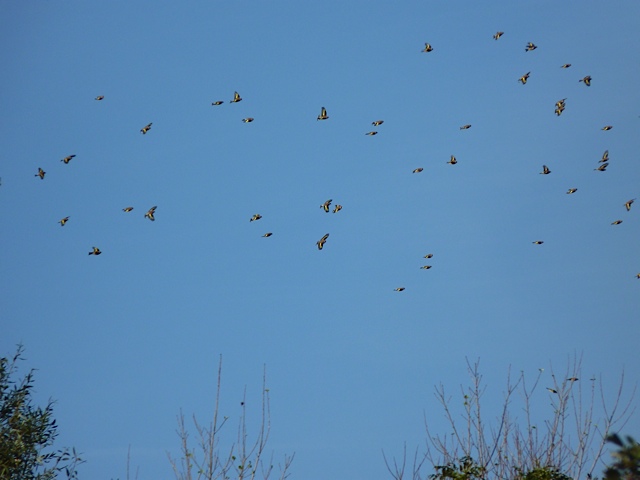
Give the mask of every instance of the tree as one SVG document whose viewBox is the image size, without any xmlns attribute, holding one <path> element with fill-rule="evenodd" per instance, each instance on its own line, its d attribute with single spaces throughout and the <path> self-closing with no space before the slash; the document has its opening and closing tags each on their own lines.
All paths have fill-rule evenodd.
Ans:
<svg viewBox="0 0 640 480">
<path fill-rule="evenodd" d="M 58 434 L 56 421 L 53 417 L 53 401 L 49 400 L 45 408 L 33 406 L 31 394 L 34 382 L 34 369 L 30 370 L 24 377 L 18 380 L 14 379 L 18 369 L 18 361 L 22 360 L 23 346 L 18 345 L 16 353 L 12 359 L 0 357 L 0 479 L 5 480 L 48 480 L 56 478 L 58 474 L 63 472 L 68 479 L 77 479 L 77 465 L 83 462 L 74 449 L 49 450 Z"/>
<path fill-rule="evenodd" d="M 579 360 L 574 359 L 568 366 L 564 375 L 556 377 L 551 368 L 549 384 L 541 386 L 544 369 L 540 369 L 533 383 L 528 383 L 522 371 L 514 382 L 508 375 L 504 399 L 498 409 L 481 401 L 485 390 L 478 363 L 466 363 L 471 382 L 471 387 L 461 387 L 460 395 L 454 403 L 442 384 L 436 388 L 435 397 L 442 406 L 451 430 L 446 435 L 433 434 L 425 416 L 426 448 L 421 452 L 416 448 L 410 479 L 415 480 L 426 478 L 424 466 L 430 464 L 436 473 L 428 476 L 434 480 L 452 479 L 456 480 L 489 479 L 542 480 L 567 480 L 573 478 L 590 478 L 603 467 L 603 457 L 607 440 L 614 426 L 623 426 L 633 411 L 632 405 L 635 389 L 628 402 L 623 402 L 624 374 L 621 379 L 613 400 L 607 403 L 601 381 L 594 377 L 583 379 Z M 400 462 L 394 458 L 392 467 L 385 457 L 385 462 L 392 477 L 398 480 L 405 478 L 406 448 Z M 546 409 L 549 418 L 537 418 L 536 414 Z M 497 419 L 489 418 L 487 411 L 497 410 Z M 588 394 L 583 396 L 582 384 L 588 385 Z M 456 413 L 456 406 L 462 409 L 461 414 Z M 547 400 L 551 405 L 542 405 Z"/>
<path fill-rule="evenodd" d="M 608 441 L 618 446 L 618 450 L 611 454 L 616 461 L 605 470 L 605 480 L 640 480 L 640 444 L 631 437 L 627 436 L 624 442 L 618 434 L 613 434 L 608 437 Z"/>
<path fill-rule="evenodd" d="M 261 420 L 254 440 L 250 442 L 246 421 L 246 392 L 241 403 L 242 409 L 238 429 L 237 441 L 228 445 L 222 452 L 221 439 L 221 431 L 229 417 L 219 418 L 219 406 L 221 386 L 222 358 L 219 359 L 216 394 L 212 420 L 208 427 L 201 424 L 194 416 L 193 420 L 197 435 L 198 448 L 194 448 L 189 441 L 189 434 L 182 411 L 178 417 L 178 428 L 177 432 L 181 442 L 181 459 L 175 459 L 169 455 L 169 459 L 177 480 L 214 480 L 218 479 L 225 480 L 233 478 L 240 480 L 254 480 L 258 478 L 268 480 L 273 470 L 273 456 L 265 460 L 266 449 L 271 427 L 270 419 L 269 390 L 266 386 L 266 373 L 263 373 Z M 289 471 L 294 455 L 285 455 L 280 468 L 279 480 L 285 480 L 289 475 Z"/>
</svg>

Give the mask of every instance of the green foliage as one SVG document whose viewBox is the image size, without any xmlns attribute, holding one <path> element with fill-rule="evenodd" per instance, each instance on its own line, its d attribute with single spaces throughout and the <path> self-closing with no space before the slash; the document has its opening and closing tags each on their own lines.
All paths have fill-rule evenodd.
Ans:
<svg viewBox="0 0 640 480">
<path fill-rule="evenodd" d="M 53 451 L 47 451 L 53 444 L 58 434 L 56 422 L 53 416 L 53 401 L 50 400 L 44 408 L 33 405 L 31 396 L 34 380 L 34 370 L 29 371 L 21 380 L 13 380 L 17 370 L 17 362 L 21 359 L 23 348 L 20 344 L 13 358 L 0 358 L 0 480 L 48 480 L 56 478 L 59 473 L 63 472 L 69 480 L 77 478 L 76 466 L 83 462 L 72 448 Z"/>
<path fill-rule="evenodd" d="M 520 480 L 573 480 L 572 478 L 560 472 L 556 467 L 541 467 L 535 468 L 524 474 L 524 472 L 518 471 L 519 476 L 515 477 Z"/>
<path fill-rule="evenodd" d="M 616 433 L 608 437 L 608 441 L 616 445 L 620 448 L 611 454 L 616 461 L 605 470 L 605 480 L 640 480 L 640 444 L 628 435 L 624 441 Z"/>
<path fill-rule="evenodd" d="M 484 479 L 486 473 L 486 469 L 478 464 L 470 457 L 466 456 L 466 457 L 461 458 L 459 463 L 451 462 L 445 465 L 438 465 L 434 466 L 436 473 L 429 475 L 429 478 L 433 480 L 443 480 L 447 479 L 458 480 L 465 480 Z"/>
</svg>

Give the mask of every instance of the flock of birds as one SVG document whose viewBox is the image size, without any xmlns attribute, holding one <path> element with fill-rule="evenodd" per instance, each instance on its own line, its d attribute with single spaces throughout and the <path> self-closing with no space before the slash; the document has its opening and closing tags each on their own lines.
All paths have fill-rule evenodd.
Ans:
<svg viewBox="0 0 640 480">
<path fill-rule="evenodd" d="M 599 164 L 594 170 L 604 173 L 609 164 L 609 153 L 607 149 L 599 160 Z M 566 108 L 566 98 L 558 100 L 555 104 L 555 114 L 560 117 Z M 152 206 L 143 216 L 151 221 L 155 221 L 155 212 L 158 206 Z M 331 234 L 327 233 L 316 242 L 318 250 L 322 250 Z M 324 105 L 317 117 L 318 122 L 330 119 L 328 113 Z M 332 198 L 324 202 L 320 207 L 326 214 L 331 211 Z M 531 75 L 530 71 L 521 76 L 518 80 L 522 85 L 526 85 Z M 588 75 L 578 80 L 589 88 L 593 78 Z M 525 46 L 525 52 L 530 52 L 539 48 L 534 43 L 528 42 Z M 144 136 L 151 130 L 153 123 L 150 122 L 139 130 Z M 243 100 L 237 90 L 229 103 L 236 103 Z M 429 53 L 435 51 L 431 43 L 425 43 L 425 48 L 420 52 Z M 40 166 L 35 176 L 44 181 L 46 173 Z M 94 245 L 87 255 L 101 255 L 101 250 Z M 631 199 L 624 203 L 625 211 L 630 211 L 635 199 Z M 77 155 L 69 155 L 60 160 L 67 165 Z M 552 172 L 547 165 L 543 165 L 540 174 L 547 175 Z M 258 221 L 263 217 L 259 214 L 255 214 L 250 217 L 250 222 Z M 67 216 L 58 221 L 63 228 L 71 217 Z M 459 162 L 452 154 L 447 164 L 455 165 Z M 498 40 L 505 34 L 501 30 L 493 35 L 494 40 Z M 371 125 L 378 127 L 383 124 L 384 120 L 374 120 Z M 334 214 L 343 209 L 342 205 L 336 204 L 333 209 Z M 211 103 L 212 107 L 224 104 L 224 100 L 218 100 Z M 253 117 L 242 118 L 243 123 L 250 123 L 254 121 Z M 364 135 L 373 136 L 378 134 L 378 130 L 371 130 Z M 467 130 L 473 126 L 470 124 L 461 125 L 460 130 Z M 573 194 L 577 192 L 578 188 L 569 188 L 566 194 Z M 606 132 L 612 129 L 613 125 L 606 125 L 601 129 Z M 134 208 L 130 206 L 121 209 L 126 213 L 131 212 Z M 423 167 L 415 168 L 412 173 L 417 174 L 423 171 Z M 98 95 L 94 100 L 101 101 L 105 99 L 104 95 Z M 534 240 L 532 244 L 541 245 L 545 242 L 541 240 Z M 620 225 L 623 221 L 619 219 L 611 223 L 611 225 Z M 571 68 L 571 64 L 567 63 L 559 67 L 565 69 Z M 267 238 L 272 236 L 273 232 L 267 232 L 261 236 Z M 400 292 L 404 291 L 406 287 L 396 287 L 395 291 Z M 421 269 L 431 269 L 432 265 L 423 265 Z M 434 254 L 430 253 L 423 257 L 429 260 Z M 640 272 L 635 276 L 640 280 Z"/>
</svg>

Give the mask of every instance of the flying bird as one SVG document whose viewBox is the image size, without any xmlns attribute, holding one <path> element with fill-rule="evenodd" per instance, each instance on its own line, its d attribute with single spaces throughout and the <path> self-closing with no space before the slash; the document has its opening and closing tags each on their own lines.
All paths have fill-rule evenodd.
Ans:
<svg viewBox="0 0 640 480">
<path fill-rule="evenodd" d="M 145 134 L 151 129 L 152 123 L 150 123 L 148 124 L 140 130 L 142 134 Z"/>
<path fill-rule="evenodd" d="M 323 108 L 322 106 L 320 115 L 318 115 L 317 120 L 325 120 L 329 118 L 329 117 L 325 108 L 324 106 Z"/>
<path fill-rule="evenodd" d="M 104 99 L 104 96 L 102 95 L 98 95 L 100 96 L 95 97 L 95 100 L 100 101 Z"/>
<path fill-rule="evenodd" d="M 372 123 L 373 126 L 378 126 L 385 122 L 382 120 L 377 120 L 373 122 Z"/>
<path fill-rule="evenodd" d="M 571 188 L 565 193 L 569 194 L 572 194 L 576 192 L 577 190 L 577 188 Z"/>
<path fill-rule="evenodd" d="M 412 173 L 419 173 L 423 171 L 423 168 L 421 167 L 414 169 Z"/>
<path fill-rule="evenodd" d="M 471 128 L 472 125 L 471 124 L 467 124 L 462 126 L 461 125 L 460 130 L 465 130 Z"/>
<path fill-rule="evenodd" d="M 333 199 L 330 199 L 326 201 L 321 205 L 320 204 L 320 208 L 323 208 L 325 212 L 329 212 L 329 208 L 331 204 L 332 200 Z"/>
<path fill-rule="evenodd" d="M 610 125 L 606 125 L 608 126 L 604 126 L 602 129 L 603 131 L 607 131 L 612 129 L 614 127 Z"/>
<path fill-rule="evenodd" d="M 493 35 L 493 39 L 496 40 L 497 40 L 505 33 L 501 31 L 499 31 L 497 32 Z"/>
<path fill-rule="evenodd" d="M 68 221 L 70 217 L 68 216 L 66 217 L 65 217 L 58 222 L 62 226 L 64 226 Z"/>
<path fill-rule="evenodd" d="M 588 76 L 583 77 L 583 79 L 580 79 L 579 82 L 585 82 L 583 83 L 587 86 L 590 86 L 591 84 L 591 77 L 587 75 Z"/>
<path fill-rule="evenodd" d="M 574 382 L 580 380 L 576 377 L 571 377 L 567 379 L 567 381 Z"/>
<path fill-rule="evenodd" d="M 319 250 L 322 250 L 329 236 L 329 233 L 327 233 L 317 242 L 317 246 Z"/>
<path fill-rule="evenodd" d="M 433 50 L 432 46 L 428 43 L 425 43 L 425 48 L 421 51 L 424 52 L 428 53 L 432 51 L 434 51 Z"/>
<path fill-rule="evenodd" d="M 273 233 L 272 232 L 268 232 L 263 235 L 261 236 L 264 237 L 266 237 L 264 238 L 272 236 Z"/>
<path fill-rule="evenodd" d="M 566 98 L 565 98 L 556 102 L 555 106 L 558 108 L 563 108 L 564 110 L 565 104 Z"/>
<path fill-rule="evenodd" d="M 545 165 L 543 165 L 543 171 L 539 173 L 542 174 L 546 175 L 551 173 L 550 169 Z"/>
<path fill-rule="evenodd" d="M 636 278 L 639 279 L 640 279 L 640 273 L 638 273 L 637 275 L 636 273 Z"/>
<path fill-rule="evenodd" d="M 451 155 L 451 157 L 449 161 L 446 163 L 453 165 L 457 164 L 458 163 L 456 157 L 453 155 Z"/>
<path fill-rule="evenodd" d="M 535 50 L 537 47 L 536 45 L 531 42 L 528 42 L 525 49 L 526 52 Z"/>
<path fill-rule="evenodd" d="M 152 221 L 156 221 L 155 220 L 154 214 L 157 207 L 158 206 L 154 206 L 150 208 L 147 213 L 145 213 L 144 217 L 147 218 Z"/>
<path fill-rule="evenodd" d="M 125 212 L 129 212 L 132 211 L 134 207 L 126 207 L 122 209 L 124 213 Z"/>
<path fill-rule="evenodd" d="M 540 240 L 536 240 L 538 241 L 531 242 L 536 245 L 540 245 L 544 243 L 544 242 Z"/>
<path fill-rule="evenodd" d="M 546 389 L 550 392 L 556 394 L 558 393 L 558 391 L 552 388 L 547 387 Z"/>
<path fill-rule="evenodd" d="M 604 163 L 603 163 L 597 168 L 593 170 L 595 170 L 605 172 L 608 165 L 608 163 L 606 162 Z"/>
<path fill-rule="evenodd" d="M 565 107 L 563 106 L 561 107 L 556 107 L 555 111 L 554 111 L 557 116 L 560 116 L 565 109 Z"/>
<path fill-rule="evenodd" d="M 338 204 L 336 204 L 334 208 L 333 213 L 336 213 L 343 209 L 342 205 Z"/>
<path fill-rule="evenodd" d="M 242 101 L 242 99 L 238 93 L 237 91 L 235 92 L 234 93 L 234 98 L 229 102 L 232 103 L 236 103 Z"/>
<path fill-rule="evenodd" d="M 419 268 L 423 269 L 430 269 L 433 267 L 430 265 L 425 265 Z"/>
<path fill-rule="evenodd" d="M 425 255 L 423 258 L 429 259 L 433 257 L 433 254 L 430 253 L 430 254 Z"/>
<path fill-rule="evenodd" d="M 518 81 L 522 83 L 524 85 L 526 84 L 531 72 L 528 72 L 522 76 Z"/>
<path fill-rule="evenodd" d="M 611 225 L 618 225 L 624 222 L 621 220 L 617 220 L 613 222 L 612 221 Z"/>
<path fill-rule="evenodd" d="M 253 122 L 254 120 L 255 119 L 251 117 L 247 117 L 247 118 L 242 119 L 242 122 L 247 123 Z"/>
<path fill-rule="evenodd" d="M 46 173 L 42 168 L 38 168 L 38 173 L 33 176 L 41 177 L 39 178 L 44 179 Z"/>
<path fill-rule="evenodd" d="M 92 247 L 92 251 L 89 252 L 88 255 L 100 255 L 102 253 L 98 247 Z"/>
<path fill-rule="evenodd" d="M 378 134 L 378 132 L 376 131 L 371 131 L 367 133 L 364 135 L 373 136 Z"/>
<path fill-rule="evenodd" d="M 567 68 L 571 67 L 571 64 L 563 64 L 560 68 L 566 69 Z"/>
<path fill-rule="evenodd" d="M 212 106 L 216 106 L 220 105 L 224 103 L 224 101 L 219 100 L 211 103 Z"/>
<path fill-rule="evenodd" d="M 250 222 L 256 221 L 262 218 L 263 217 L 259 214 L 255 214 L 251 217 Z"/>
<path fill-rule="evenodd" d="M 395 288 L 394 291 L 401 292 L 405 290 L 405 287 L 397 287 L 399 288 Z"/>
<path fill-rule="evenodd" d="M 601 163 L 608 162 L 609 158 L 609 153 L 607 149 L 603 154 L 603 155 L 600 161 L 598 162 Z"/>
<path fill-rule="evenodd" d="M 62 159 L 61 162 L 65 162 L 63 163 L 67 164 L 77 155 L 71 155 Z"/>
<path fill-rule="evenodd" d="M 631 205 L 634 203 L 635 199 L 631 199 L 624 204 L 624 205 L 627 211 L 630 211 Z"/>
</svg>

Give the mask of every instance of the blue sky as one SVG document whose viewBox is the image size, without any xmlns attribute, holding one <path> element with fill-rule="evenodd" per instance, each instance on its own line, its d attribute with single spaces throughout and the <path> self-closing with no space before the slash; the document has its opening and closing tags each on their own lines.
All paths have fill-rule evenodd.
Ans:
<svg viewBox="0 0 640 480">
<path fill-rule="evenodd" d="M 569 358 L 582 355 L 584 376 L 599 375 L 612 390 L 624 369 L 629 390 L 640 378 L 637 349 L 640 332 L 640 204 L 625 211 L 624 202 L 640 196 L 638 60 L 640 4 L 636 2 L 335 2 L 1 2 L 0 163 L 2 355 L 11 355 L 19 341 L 26 346 L 27 367 L 37 368 L 37 395 L 56 398 L 61 445 L 75 445 L 88 461 L 80 471 L 85 479 L 123 478 L 128 445 L 141 479 L 173 477 L 165 451 L 178 452 L 175 417 L 180 410 L 205 420 L 211 411 L 218 357 L 223 356 L 222 413 L 236 420 L 246 385 L 250 420 L 257 415 L 264 364 L 273 407 L 271 447 L 277 457 L 296 452 L 292 479 L 386 476 L 381 450 L 393 455 L 424 442 L 423 415 L 446 432 L 432 389 L 441 382 L 453 390 L 466 381 L 466 359 L 480 359 L 488 386 L 487 399 L 499 403 L 509 367 L 534 374 L 541 368 L 563 370 Z M 324 213 L 319 207 L 327 198 L 344 207 L 338 214 Z M 605 149 L 611 162 L 606 172 L 594 171 Z M 567 98 L 563 115 L 554 116 L 554 102 Z M 640 437 L 637 416 L 625 427 Z M 315 245 L 326 232 L 331 234 L 322 252 Z M 155 223 L 142 216 L 156 204 Z M 365 135 L 380 118 L 377 136 Z M 593 78 L 590 88 L 578 81 L 588 74 Z M 330 119 L 315 120 L 324 105 Z M 34 176 L 40 166 L 47 172 L 44 181 Z M 244 100 L 229 104 L 236 90 Z M 530 70 L 526 86 L 517 79 Z M 103 255 L 87 256 L 94 245 Z M 524 52 L 530 40 L 539 48 Z M 153 122 L 146 136 L 139 129 Z M 69 215 L 64 228 L 55 222 Z M 422 53 L 426 41 L 435 49 Z M 552 174 L 540 175 L 544 163 Z"/>
</svg>

